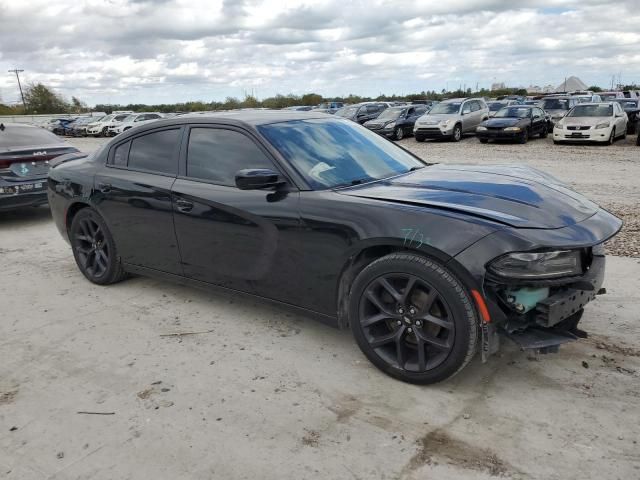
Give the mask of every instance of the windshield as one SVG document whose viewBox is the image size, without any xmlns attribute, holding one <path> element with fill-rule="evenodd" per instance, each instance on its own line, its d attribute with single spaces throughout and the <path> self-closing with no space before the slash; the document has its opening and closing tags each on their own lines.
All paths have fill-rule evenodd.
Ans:
<svg viewBox="0 0 640 480">
<path fill-rule="evenodd" d="M 345 107 L 340 109 L 336 111 L 335 115 L 340 117 L 344 117 L 348 118 L 355 117 L 359 107 L 355 107 L 351 106 L 353 107 Z"/>
<path fill-rule="evenodd" d="M 439 103 L 433 107 L 429 113 L 432 114 L 455 114 L 459 112 L 460 107 L 461 103 Z"/>
<path fill-rule="evenodd" d="M 5 126 L 4 130 L 0 132 L 0 148 L 29 147 L 54 145 L 58 145 L 62 142 L 58 138 L 47 130 L 35 127 L 11 126 Z"/>
<path fill-rule="evenodd" d="M 125 122 L 128 123 L 133 122 L 134 120 L 137 116 L 136 114 L 129 114 L 131 115 L 127 115 L 122 121 L 124 124 Z"/>
<path fill-rule="evenodd" d="M 589 105 L 579 105 L 573 108 L 567 115 L 569 117 L 607 117 L 613 115 L 613 107 L 610 105 L 602 105 L 593 104 Z"/>
<path fill-rule="evenodd" d="M 494 118 L 526 118 L 530 116 L 531 109 L 530 108 L 511 106 L 513 107 L 507 107 L 503 108 L 495 114 Z"/>
<path fill-rule="evenodd" d="M 120 122 L 122 121 L 130 115 L 126 114 L 118 114 L 120 115 L 116 115 L 113 119 L 114 121 L 118 121 Z"/>
<path fill-rule="evenodd" d="M 489 102 L 488 105 L 490 111 L 498 111 L 506 105 L 505 103 L 501 102 Z"/>
<path fill-rule="evenodd" d="M 636 101 L 632 100 L 627 100 L 617 99 L 617 101 L 621 106 L 624 109 L 633 109 L 638 108 L 638 104 Z"/>
<path fill-rule="evenodd" d="M 599 94 L 602 100 L 613 100 L 617 98 L 617 94 L 613 93 L 608 93 L 610 94 L 605 93 L 601 93 Z"/>
<path fill-rule="evenodd" d="M 356 124 L 334 119 L 310 119 L 263 125 L 258 127 L 260 131 L 283 156 L 307 181 L 315 189 L 324 189 L 356 184 L 397 175 L 426 166 L 421 161 L 382 137 Z"/>
<path fill-rule="evenodd" d="M 402 108 L 388 108 L 383 111 L 377 118 L 377 119 L 384 120 L 394 120 L 398 118 L 400 116 L 405 113 L 406 109 Z"/>
<path fill-rule="evenodd" d="M 569 110 L 569 99 L 545 99 L 542 104 L 542 108 L 546 110 Z"/>
</svg>

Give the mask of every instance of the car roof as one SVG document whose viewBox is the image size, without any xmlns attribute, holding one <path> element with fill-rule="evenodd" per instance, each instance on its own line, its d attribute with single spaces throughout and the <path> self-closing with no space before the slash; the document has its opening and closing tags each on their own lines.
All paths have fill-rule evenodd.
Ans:
<svg viewBox="0 0 640 480">
<path fill-rule="evenodd" d="M 441 103 L 459 103 L 469 99 L 468 97 L 463 97 L 465 98 L 455 98 L 443 100 Z"/>
<path fill-rule="evenodd" d="M 6 122 L 0 121 L 0 125 L 1 124 L 6 128 L 18 128 L 22 127 L 27 128 L 33 128 L 33 129 L 37 128 L 41 128 L 41 127 L 27 123 L 13 122 Z"/>
</svg>

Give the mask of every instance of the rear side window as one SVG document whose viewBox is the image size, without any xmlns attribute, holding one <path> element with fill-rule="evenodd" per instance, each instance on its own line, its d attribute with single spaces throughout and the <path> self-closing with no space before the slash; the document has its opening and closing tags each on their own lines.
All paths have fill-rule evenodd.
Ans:
<svg viewBox="0 0 640 480">
<path fill-rule="evenodd" d="M 116 166 L 126 167 L 127 163 L 128 155 L 131 143 L 130 141 L 116 147 L 114 151 L 113 159 L 112 160 L 112 164 Z"/>
<path fill-rule="evenodd" d="M 158 131 L 132 139 L 129 155 L 128 168 L 145 170 L 169 174 L 177 174 L 177 160 L 176 149 L 179 139 L 180 129 Z"/>
<path fill-rule="evenodd" d="M 240 169 L 255 168 L 274 168 L 272 163 L 254 142 L 243 134 L 232 130 L 208 128 L 192 128 L 190 132 L 187 155 L 187 177 L 210 181 L 217 184 L 229 186 L 235 186 L 235 175 Z"/>
</svg>

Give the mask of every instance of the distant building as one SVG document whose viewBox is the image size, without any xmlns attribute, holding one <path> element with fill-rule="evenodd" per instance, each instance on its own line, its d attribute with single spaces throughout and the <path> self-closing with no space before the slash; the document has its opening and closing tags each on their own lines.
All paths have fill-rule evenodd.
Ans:
<svg viewBox="0 0 640 480">
<path fill-rule="evenodd" d="M 527 92 L 531 94 L 536 94 L 549 93 L 555 91 L 555 86 L 551 84 L 549 84 L 545 86 L 531 85 L 527 88 Z"/>
<path fill-rule="evenodd" d="M 504 89 L 506 88 L 504 82 L 499 82 L 501 83 L 492 83 L 491 87 L 491 91 L 499 90 Z"/>
</svg>

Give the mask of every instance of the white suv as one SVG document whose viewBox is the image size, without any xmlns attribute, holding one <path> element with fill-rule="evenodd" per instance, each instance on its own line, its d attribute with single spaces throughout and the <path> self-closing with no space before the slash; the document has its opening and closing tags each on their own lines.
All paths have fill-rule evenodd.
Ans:
<svg viewBox="0 0 640 480">
<path fill-rule="evenodd" d="M 121 122 L 117 125 L 112 127 L 109 131 L 110 134 L 116 135 L 137 126 L 164 118 L 162 114 L 157 112 L 145 112 L 143 113 L 138 113 L 129 115 Z"/>
<path fill-rule="evenodd" d="M 86 131 L 87 135 L 100 136 L 107 136 L 109 128 L 120 122 L 129 115 L 126 114 L 111 114 L 101 118 L 97 121 L 89 123 L 86 127 Z"/>
</svg>

